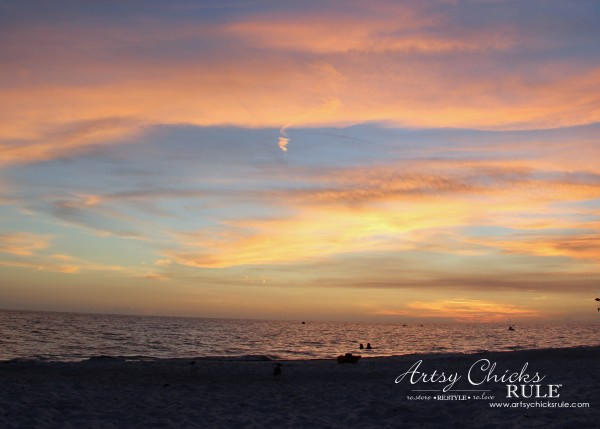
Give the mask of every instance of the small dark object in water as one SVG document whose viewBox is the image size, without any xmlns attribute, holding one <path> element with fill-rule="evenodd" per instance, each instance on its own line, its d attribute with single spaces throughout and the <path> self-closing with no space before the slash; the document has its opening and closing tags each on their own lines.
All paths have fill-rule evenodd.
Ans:
<svg viewBox="0 0 600 429">
<path fill-rule="evenodd" d="M 350 363 L 354 364 L 358 362 L 358 360 L 362 358 L 361 357 L 360 355 L 355 356 L 350 353 L 346 353 L 345 355 L 339 355 L 337 358 L 337 362 L 341 364 L 344 363 Z"/>
<path fill-rule="evenodd" d="M 372 347 L 370 343 L 367 343 L 366 349 L 370 350 L 371 348 L 372 350 Z"/>
<path fill-rule="evenodd" d="M 198 373 L 198 367 L 196 364 L 196 360 L 189 362 L 190 368 L 190 374 L 192 377 L 196 377 Z"/>
<path fill-rule="evenodd" d="M 306 322 L 304 321 L 302 321 L 302 324 L 306 324 Z"/>
<path fill-rule="evenodd" d="M 364 349 L 364 345 L 361 343 L 360 342 L 359 349 L 363 350 L 361 349 Z"/>
<path fill-rule="evenodd" d="M 513 331 L 516 329 L 512 326 L 509 326 L 508 330 Z"/>
<path fill-rule="evenodd" d="M 273 370 L 273 374 L 274 376 L 278 376 L 281 375 L 282 371 L 281 367 L 283 366 L 279 363 L 277 363 L 274 368 Z"/>
</svg>

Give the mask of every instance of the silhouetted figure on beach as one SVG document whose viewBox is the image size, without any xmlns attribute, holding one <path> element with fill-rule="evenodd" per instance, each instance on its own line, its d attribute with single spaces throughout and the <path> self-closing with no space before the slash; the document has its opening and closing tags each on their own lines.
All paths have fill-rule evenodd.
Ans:
<svg viewBox="0 0 600 429">
<path fill-rule="evenodd" d="M 371 348 L 372 350 L 372 347 L 370 343 L 367 343 L 366 349 L 370 350 Z"/>
<path fill-rule="evenodd" d="M 274 368 L 273 371 L 273 376 L 276 377 L 280 376 L 282 373 L 282 366 L 280 363 L 276 363 Z"/>
<path fill-rule="evenodd" d="M 354 364 L 358 362 L 358 360 L 362 358 L 361 357 L 360 355 L 352 355 L 351 353 L 347 353 L 344 355 L 339 355 L 337 358 L 337 362 L 341 364 L 346 363 L 350 363 Z"/>
<path fill-rule="evenodd" d="M 364 347 L 363 343 L 360 343 L 359 348 L 359 349 L 363 350 L 361 349 L 364 349 Z"/>
</svg>

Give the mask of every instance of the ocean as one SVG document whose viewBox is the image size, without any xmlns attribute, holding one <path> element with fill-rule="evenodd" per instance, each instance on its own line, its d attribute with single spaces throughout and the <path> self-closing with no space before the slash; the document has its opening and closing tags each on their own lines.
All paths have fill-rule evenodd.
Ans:
<svg viewBox="0 0 600 429">
<path fill-rule="evenodd" d="M 60 361 L 77 361 L 103 355 L 136 359 L 149 358 L 182 358 L 215 357 L 234 359 L 253 359 L 264 356 L 273 359 L 325 359 L 349 352 L 364 356 L 387 356 L 417 353 L 464 353 L 600 345 L 600 324 L 517 324 L 515 331 L 510 331 L 507 324 L 388 324 L 308 321 L 304 324 L 298 321 L 247 320 L 93 314 L 0 310 L 0 360 L 29 359 Z M 373 350 L 359 350 L 359 343 L 371 343 Z"/>
</svg>

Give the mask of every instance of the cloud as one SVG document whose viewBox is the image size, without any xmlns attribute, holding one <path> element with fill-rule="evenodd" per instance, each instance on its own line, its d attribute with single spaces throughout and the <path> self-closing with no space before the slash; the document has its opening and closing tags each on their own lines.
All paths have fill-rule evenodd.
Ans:
<svg viewBox="0 0 600 429">
<path fill-rule="evenodd" d="M 40 271 L 48 271 L 64 273 L 71 274 L 79 272 L 79 267 L 73 265 L 50 263 L 28 261 L 12 260 L 0 260 L 0 266 L 8 267 L 25 268 L 29 270 Z"/>
<path fill-rule="evenodd" d="M 571 231 L 567 234 L 561 235 L 556 234 L 550 235 L 528 233 L 514 234 L 504 239 L 500 239 L 491 237 L 487 238 L 474 239 L 470 240 L 483 245 L 496 247 L 507 253 L 515 253 L 554 257 L 567 257 L 577 259 L 590 260 L 600 263 L 600 237 L 597 226 L 590 234 L 579 234 L 575 231 Z"/>
<path fill-rule="evenodd" d="M 126 272 L 131 270 L 126 267 L 115 265 L 107 265 L 91 263 L 78 258 L 73 258 L 68 261 L 57 261 L 50 257 L 40 257 L 27 260 L 0 260 L 0 266 L 8 267 L 23 268 L 35 271 L 46 271 L 70 274 L 75 274 L 87 271 L 110 272 Z"/>
<path fill-rule="evenodd" d="M 40 129 L 35 135 L 27 139 L 22 139 L 15 142 L 0 140 L 0 146 L 3 150 L 0 154 L 0 165 L 11 165 L 44 161 L 50 159 L 73 157 L 81 150 L 96 145 L 122 143 L 139 131 L 137 122 L 124 118 L 102 118 L 98 119 L 80 121 L 57 125 L 47 125 L 44 130 Z M 31 124 L 38 127 L 42 124 Z"/>
<path fill-rule="evenodd" d="M 171 276 L 168 275 L 150 271 L 140 277 L 144 278 L 143 279 L 149 280 L 153 280 L 166 281 L 171 279 Z"/>
<path fill-rule="evenodd" d="M 405 235 L 424 229 L 448 228 L 465 223 L 469 215 L 468 210 L 459 203 L 448 202 L 444 204 L 423 204 L 410 211 L 403 213 L 391 208 L 386 210 L 368 209 L 355 210 L 310 207 L 305 210 L 298 210 L 293 217 L 266 219 L 255 219 L 231 221 L 211 230 L 174 234 L 174 239 L 181 245 L 179 250 L 174 249 L 165 252 L 165 256 L 180 264 L 201 267 L 226 267 L 238 265 L 295 263 L 310 260 L 319 260 L 338 254 L 374 251 L 395 251 L 411 249 L 415 246 Z"/>
<path fill-rule="evenodd" d="M 592 295 L 598 286 L 593 279 L 595 275 L 593 271 L 577 273 L 566 273 L 549 269 L 544 271 L 535 272 L 535 266 L 531 267 L 531 272 L 524 272 L 516 266 L 503 272 L 491 264 L 489 268 L 492 273 L 485 275 L 475 272 L 470 275 L 453 275 L 449 273 L 440 273 L 441 269 L 436 268 L 437 272 L 424 279 L 417 279 L 397 280 L 391 277 L 378 280 L 366 279 L 347 279 L 332 280 L 327 284 L 332 287 L 344 287 L 375 290 L 379 289 L 400 290 L 448 290 L 473 292 L 484 291 L 491 294 L 513 292 L 530 292 L 534 291 L 561 294 L 586 293 Z M 506 263 L 518 263 L 513 259 L 507 259 Z M 430 265 L 436 264 L 432 259 Z M 481 267 L 485 267 L 484 262 Z"/>
<path fill-rule="evenodd" d="M 417 301 L 409 303 L 408 307 L 414 316 L 423 317 L 448 318 L 461 321 L 478 322 L 492 322 L 505 321 L 509 316 L 524 317 L 534 317 L 539 315 L 538 311 L 515 305 L 497 303 L 489 301 L 469 299 L 454 299 L 450 300 L 437 300 L 429 302 Z"/>
<path fill-rule="evenodd" d="M 288 151 L 287 146 L 289 143 L 290 139 L 285 137 L 279 137 L 278 147 L 284 152 L 286 152 Z"/>
<path fill-rule="evenodd" d="M 122 18 L 110 20 L 86 8 L 73 11 L 59 1 L 56 8 L 75 18 L 66 21 L 47 9 L 25 14 L 21 5 L 5 7 L 9 36 L 1 48 L 6 72 L 0 77 L 2 121 L 0 139 L 2 164 L 11 164 L 60 158 L 88 146 L 126 140 L 151 124 L 229 125 L 277 128 L 351 124 L 378 121 L 405 127 L 468 127 L 482 129 L 528 129 L 600 122 L 600 97 L 595 89 L 600 81 L 600 68 L 589 53 L 598 31 L 588 22 L 595 6 L 566 7 L 559 1 L 550 8 L 516 4 L 461 4 L 451 7 L 439 4 L 379 2 L 378 8 L 335 2 L 299 7 L 284 3 L 275 11 L 232 7 L 209 20 L 210 14 L 198 14 L 194 5 L 152 7 L 145 10 L 146 21 L 125 7 Z M 560 10 L 560 19 L 551 11 Z M 506 19 L 507 14 L 520 19 Z"/>
<path fill-rule="evenodd" d="M 39 271 L 48 271 L 72 274 L 84 271 L 125 271 L 125 267 L 114 265 L 98 264 L 89 262 L 79 258 L 63 253 L 55 253 L 51 254 L 47 253 L 56 237 L 52 235 L 44 235 L 25 232 L 16 232 L 14 233 L 6 233 L 0 234 L 0 252 L 9 255 L 9 258 L 0 259 L 0 266 L 23 268 Z"/>
<path fill-rule="evenodd" d="M 383 5 L 385 12 L 375 16 L 362 14 L 354 9 L 351 13 L 336 11 L 337 18 L 334 22 L 328 17 L 317 13 L 296 18 L 291 17 L 287 14 L 270 14 L 265 17 L 259 16 L 250 20 L 235 22 L 225 27 L 225 31 L 250 44 L 285 51 L 299 51 L 320 54 L 349 53 L 383 53 L 436 54 L 452 52 L 472 52 L 496 50 L 504 51 L 513 47 L 515 43 L 515 36 L 511 36 L 508 28 L 466 29 L 456 29 L 451 33 L 435 33 L 434 28 L 446 25 L 439 17 L 427 15 L 416 8 L 393 6 L 388 3 Z"/>
<path fill-rule="evenodd" d="M 131 239 L 143 239 L 144 235 L 129 228 L 134 227 L 132 218 L 127 216 L 121 212 L 108 209 L 101 209 L 93 206 L 96 204 L 90 204 L 90 196 L 81 199 L 63 200 L 56 201 L 52 203 L 53 208 L 52 211 L 54 216 L 68 223 L 89 229 L 101 234 L 114 235 Z"/>
<path fill-rule="evenodd" d="M 18 256 L 31 256 L 49 247 L 54 236 L 50 235 L 43 235 L 26 232 L 12 232 L 10 233 L 4 233 L 0 234 L 0 252 Z"/>
</svg>

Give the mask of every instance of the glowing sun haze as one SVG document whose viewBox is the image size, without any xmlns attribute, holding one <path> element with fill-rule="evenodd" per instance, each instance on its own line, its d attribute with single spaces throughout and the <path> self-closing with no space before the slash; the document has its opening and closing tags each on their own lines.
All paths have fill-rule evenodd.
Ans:
<svg viewBox="0 0 600 429">
<path fill-rule="evenodd" d="M 310 1 L 206 1 L 50 2 L 26 1 L 0 3 L 0 308 L 234 317 L 406 321 L 596 320 L 594 297 L 600 292 L 600 154 L 600 5 L 595 1 Z"/>
</svg>

